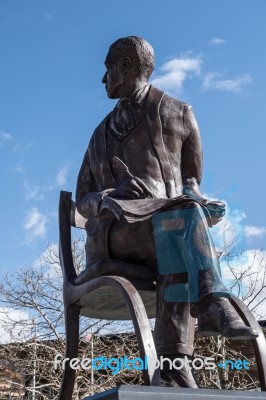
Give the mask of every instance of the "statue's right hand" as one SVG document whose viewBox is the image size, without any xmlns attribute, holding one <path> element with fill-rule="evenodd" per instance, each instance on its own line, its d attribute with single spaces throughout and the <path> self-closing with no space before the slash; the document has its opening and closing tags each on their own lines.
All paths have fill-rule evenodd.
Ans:
<svg viewBox="0 0 266 400">
<path fill-rule="evenodd" d="M 129 199 L 141 199 L 149 197 L 153 197 L 152 193 L 146 185 L 140 178 L 133 176 L 132 176 L 122 183 L 119 187 L 109 194 L 109 196 L 114 198 Z"/>
</svg>

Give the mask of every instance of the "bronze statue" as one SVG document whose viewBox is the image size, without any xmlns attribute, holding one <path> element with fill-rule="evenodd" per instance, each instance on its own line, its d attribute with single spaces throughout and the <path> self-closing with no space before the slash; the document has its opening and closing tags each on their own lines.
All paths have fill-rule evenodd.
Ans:
<svg viewBox="0 0 266 400">
<path fill-rule="evenodd" d="M 86 225 L 87 237 L 86 251 L 88 268 L 99 260 L 113 259 L 150 266 L 156 277 L 157 287 L 157 315 L 154 335 L 157 353 L 171 358 L 193 356 L 194 326 L 197 317 L 199 333 L 203 335 L 220 335 L 232 338 L 252 339 L 258 336 L 255 330 L 246 326 L 230 303 L 230 295 L 224 286 L 220 277 L 219 262 L 208 228 L 221 220 L 226 209 L 222 202 L 210 201 L 203 197 L 199 188 L 202 172 L 202 154 L 199 130 L 191 106 L 175 99 L 147 83 L 154 68 L 154 56 L 152 46 L 142 38 L 132 36 L 119 39 L 110 46 L 105 62 L 106 72 L 102 80 L 109 98 L 119 100 L 113 111 L 103 120 L 93 133 L 78 176 L 76 196 L 76 204 L 79 211 L 88 221 Z M 181 387 L 198 387 L 191 370 L 183 369 L 163 372 Z M 178 289 L 183 281 L 184 295 L 178 295 Z M 178 241 L 170 232 L 179 232 Z M 164 261 L 167 256 L 169 263 Z"/>
</svg>

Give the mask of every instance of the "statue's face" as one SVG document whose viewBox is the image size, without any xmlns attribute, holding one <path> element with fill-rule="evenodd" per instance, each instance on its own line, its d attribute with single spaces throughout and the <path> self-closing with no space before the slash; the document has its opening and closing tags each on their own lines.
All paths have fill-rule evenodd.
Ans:
<svg viewBox="0 0 266 400">
<path fill-rule="evenodd" d="M 105 61 L 106 72 L 104 76 L 103 75 L 102 83 L 104 83 L 106 88 L 107 96 L 112 99 L 116 99 L 121 97 L 122 91 L 124 88 L 124 75 L 122 71 L 122 60 L 117 57 L 112 56 L 112 54 L 108 53 L 108 54 Z"/>
</svg>

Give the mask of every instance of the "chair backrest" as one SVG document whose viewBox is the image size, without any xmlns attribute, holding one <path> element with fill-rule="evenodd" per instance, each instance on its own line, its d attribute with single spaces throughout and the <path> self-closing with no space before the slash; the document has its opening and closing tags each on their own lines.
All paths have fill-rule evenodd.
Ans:
<svg viewBox="0 0 266 400">
<path fill-rule="evenodd" d="M 68 282 L 72 283 L 77 276 L 73 261 L 72 249 L 71 242 L 71 223 L 73 219 L 74 212 L 72 210 L 72 192 L 60 191 L 59 212 L 59 251 L 60 263 L 63 275 L 64 283 Z"/>
</svg>

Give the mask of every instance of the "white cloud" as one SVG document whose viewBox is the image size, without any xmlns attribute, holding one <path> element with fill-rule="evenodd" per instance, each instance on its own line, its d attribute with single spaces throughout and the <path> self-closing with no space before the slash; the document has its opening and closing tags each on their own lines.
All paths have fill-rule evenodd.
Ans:
<svg viewBox="0 0 266 400">
<path fill-rule="evenodd" d="M 24 184 L 24 188 L 26 192 L 26 199 L 27 201 L 33 199 L 38 200 L 42 200 L 44 197 L 42 193 L 41 194 L 41 189 L 40 187 L 36 185 L 32 185 L 27 181 L 25 181 Z"/>
<path fill-rule="evenodd" d="M 33 242 L 36 238 L 41 238 L 45 237 L 46 231 L 46 227 L 48 220 L 46 216 L 39 211 L 37 207 L 34 207 L 27 213 L 24 224 L 23 226 L 26 231 L 26 238 L 29 243 Z"/>
<path fill-rule="evenodd" d="M 252 77 L 248 74 L 243 74 L 236 77 L 232 79 L 222 79 L 223 75 L 224 74 L 213 72 L 209 72 L 204 78 L 202 86 L 203 91 L 204 90 L 210 90 L 208 89 L 216 90 L 220 90 L 232 92 L 241 92 L 243 86 L 252 82 Z"/>
<path fill-rule="evenodd" d="M 0 132 L 0 146 L 4 146 L 4 144 L 14 139 L 14 137 L 9 133 L 4 132 Z"/>
<path fill-rule="evenodd" d="M 67 180 L 67 178 L 66 180 L 69 171 L 69 167 L 68 165 L 60 168 L 56 176 L 56 184 L 61 187 L 65 185 Z"/>
<path fill-rule="evenodd" d="M 209 43 L 210 45 L 215 46 L 223 44 L 227 43 L 226 42 L 224 39 L 218 38 L 214 38 L 210 40 Z"/>
<path fill-rule="evenodd" d="M 5 140 L 11 140 L 15 138 L 11 135 L 11 134 L 3 132 L 1 132 L 1 138 Z"/>
<path fill-rule="evenodd" d="M 200 56 L 194 57 L 187 55 L 181 56 L 183 57 L 173 59 L 165 63 L 160 67 L 158 72 L 156 72 L 151 80 L 152 84 L 172 95 L 178 95 L 182 92 L 185 81 L 196 77 L 202 77 L 202 73 L 201 69 L 203 62 Z M 252 81 L 252 77 L 248 74 L 241 74 L 231 79 L 224 79 L 224 73 L 210 72 L 203 77 L 202 88 L 204 90 L 221 90 L 236 93 L 241 91 L 244 85 L 250 84 Z M 215 38 L 211 42 L 218 44 L 224 43 L 223 39 Z"/>
<path fill-rule="evenodd" d="M 47 259 L 51 260 L 56 263 L 57 261 L 58 263 L 59 252 L 59 248 L 58 244 L 54 243 L 50 243 L 46 250 L 44 250 L 40 256 L 34 260 L 33 265 L 34 267 L 39 268 L 44 265 L 47 264 Z M 50 265 L 50 260 L 49 263 Z"/>
<path fill-rule="evenodd" d="M 28 322 L 30 318 L 28 313 L 24 311 L 11 309 L 6 307 L 0 307 L 0 343 L 8 343 L 14 341 L 19 341 L 26 340 L 30 338 L 29 331 L 27 333 L 25 327 L 25 321 L 28 327 Z M 15 326 L 10 331 L 10 322 L 15 321 Z"/>
<path fill-rule="evenodd" d="M 51 277 L 60 277 L 62 276 L 62 272 L 61 267 L 59 261 L 59 248 L 58 244 L 52 243 L 47 247 L 47 248 L 39 257 L 34 260 L 33 265 L 36 268 L 40 268 L 45 266 L 49 269 L 47 269 L 47 274 Z"/>
<path fill-rule="evenodd" d="M 184 56 L 180 58 L 176 58 L 165 63 L 160 67 L 157 76 L 156 73 L 154 77 L 151 81 L 151 83 L 159 88 L 174 94 L 182 92 L 184 81 L 198 75 L 200 75 L 201 71 L 201 67 L 202 61 L 200 57 L 194 57 Z"/>
<path fill-rule="evenodd" d="M 66 185 L 67 181 L 67 176 L 69 172 L 70 164 L 64 166 L 59 169 L 53 180 L 50 180 L 50 183 L 46 184 L 40 186 L 30 182 L 25 178 L 23 183 L 25 194 L 25 201 L 34 200 L 43 200 L 45 196 L 45 193 L 55 190 L 59 187 L 61 188 Z M 14 167 L 16 172 L 24 176 L 26 172 L 25 166 L 19 163 Z"/>
<path fill-rule="evenodd" d="M 33 146 L 33 143 L 30 142 L 25 144 L 26 143 L 20 142 L 18 143 L 17 143 L 13 146 L 12 151 L 14 153 L 20 153 L 26 150 L 30 150 Z"/>
<path fill-rule="evenodd" d="M 236 248 L 243 239 L 244 235 L 243 221 L 247 217 L 244 211 L 240 209 L 231 209 L 226 201 L 220 198 L 219 200 L 225 202 L 225 215 L 222 220 L 211 228 L 211 233 L 215 246 L 216 250 L 224 254 L 228 254 L 234 248 Z M 210 200 L 218 200 L 218 199 L 206 194 L 207 195 L 203 195 Z"/>
<path fill-rule="evenodd" d="M 266 228 L 262 227 L 258 227 L 246 225 L 244 228 L 246 237 L 259 237 L 263 236 L 266 232 Z"/>
<path fill-rule="evenodd" d="M 62 270 L 60 265 L 59 256 L 59 245 L 56 243 L 50 243 L 47 247 L 39 257 L 35 259 L 33 263 L 33 267 L 40 269 L 44 272 L 47 278 L 53 278 L 51 279 L 60 278 L 61 280 L 62 274 Z M 75 268 L 77 269 L 77 273 L 81 272 L 81 270 L 85 268 L 86 257 L 85 252 L 85 239 L 86 238 L 82 237 L 78 239 L 75 238 L 72 244 L 72 250 L 75 262 Z"/>
<path fill-rule="evenodd" d="M 23 164 L 19 163 L 18 162 L 15 166 L 14 170 L 18 173 L 22 175 L 24 175 L 26 171 L 26 170 Z"/>
</svg>

